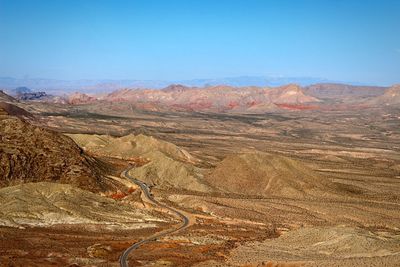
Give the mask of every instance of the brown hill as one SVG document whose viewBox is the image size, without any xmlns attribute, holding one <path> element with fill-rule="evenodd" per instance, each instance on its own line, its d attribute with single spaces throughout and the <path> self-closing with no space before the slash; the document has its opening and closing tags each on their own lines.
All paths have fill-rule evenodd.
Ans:
<svg viewBox="0 0 400 267">
<path fill-rule="evenodd" d="M 190 164 L 199 161 L 192 156 L 185 150 L 171 143 L 154 138 L 154 137 L 142 135 L 129 135 L 121 137 L 113 137 L 106 135 L 70 134 L 68 135 L 79 144 L 85 150 L 95 154 L 126 159 L 142 158 L 147 164 L 133 169 L 130 173 L 135 177 L 145 182 L 150 185 L 156 185 L 160 188 L 177 188 L 195 191 L 209 191 L 208 187 L 201 183 L 202 176 L 199 169 Z"/>
<path fill-rule="evenodd" d="M 190 155 L 187 151 L 171 143 L 141 134 L 135 136 L 132 134 L 120 137 L 114 137 L 107 135 L 74 134 L 68 134 L 76 143 L 84 149 L 93 153 L 105 156 L 109 156 L 124 159 L 128 159 L 136 157 L 143 157 L 147 154 L 154 152 L 161 152 L 171 158 L 177 160 L 182 161 L 193 162 L 197 160 Z"/>
<path fill-rule="evenodd" d="M 97 160 L 88 156 L 68 137 L 58 133 L 35 126 L 14 116 L 10 116 L 3 108 L 0 108 L 0 127 L 0 186 L 6 186 L 28 182 L 48 181 L 72 184 L 81 188 L 95 192 L 107 189 L 101 173 L 104 166 Z M 11 110 L 19 110 L 14 105 Z"/>
<path fill-rule="evenodd" d="M 328 188 L 333 186 L 329 182 L 325 180 L 310 169 L 297 160 L 282 156 L 258 152 L 250 153 L 236 154 L 227 157 L 219 163 L 212 173 L 204 178 L 208 183 L 226 192 L 256 196 L 275 196 L 292 198 L 293 197 L 303 197 L 309 195 L 320 194 L 326 192 Z"/>
<path fill-rule="evenodd" d="M 201 170 L 191 164 L 175 160 L 172 158 L 161 152 L 157 151 L 142 155 L 151 161 L 140 167 L 135 168 L 130 171 L 131 175 L 147 183 L 148 185 L 157 186 L 157 188 L 175 188 L 188 190 L 192 191 L 209 192 L 211 189 L 202 182 L 202 177 Z"/>
<path fill-rule="evenodd" d="M 377 97 L 369 101 L 369 104 L 376 105 L 380 105 L 378 106 L 385 105 L 391 105 L 400 104 L 400 84 L 396 84 L 398 85 L 394 85 L 387 90 L 386 91 L 383 95 Z"/>
<path fill-rule="evenodd" d="M 19 107 L 9 103 L 4 102 L 0 102 L 0 115 L 9 115 L 17 117 L 23 119 L 33 119 L 34 117 L 34 115 Z"/>
</svg>

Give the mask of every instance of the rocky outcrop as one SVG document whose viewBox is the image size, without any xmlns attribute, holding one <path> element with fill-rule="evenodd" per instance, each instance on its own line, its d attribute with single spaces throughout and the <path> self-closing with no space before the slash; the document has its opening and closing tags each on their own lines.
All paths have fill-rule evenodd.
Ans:
<svg viewBox="0 0 400 267">
<path fill-rule="evenodd" d="M 8 186 L 21 183 L 30 182 L 47 181 L 71 184 L 78 187 L 94 192 L 105 190 L 107 186 L 103 183 L 102 168 L 105 166 L 95 159 L 87 155 L 76 145 L 72 139 L 59 133 L 35 126 L 11 114 L 5 109 L 0 107 L 0 149 L 0 186 Z M 13 110 L 19 110 L 16 106 Z"/>
</svg>

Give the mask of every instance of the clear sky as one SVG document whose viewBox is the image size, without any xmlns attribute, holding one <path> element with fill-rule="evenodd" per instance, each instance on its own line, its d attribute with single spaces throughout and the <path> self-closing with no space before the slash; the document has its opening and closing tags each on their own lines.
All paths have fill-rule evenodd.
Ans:
<svg viewBox="0 0 400 267">
<path fill-rule="evenodd" d="M 318 0 L 241 0 L 144 0 L 140 1 L 96 0 L 0 0 L 0 75 L 20 78 L 24 76 L 61 79 L 159 79 L 164 80 L 223 77 L 249 75 L 304 76 L 376 84 L 400 83 L 400 0 L 387 1 L 381 0 L 335 0 L 330 1 Z"/>
</svg>

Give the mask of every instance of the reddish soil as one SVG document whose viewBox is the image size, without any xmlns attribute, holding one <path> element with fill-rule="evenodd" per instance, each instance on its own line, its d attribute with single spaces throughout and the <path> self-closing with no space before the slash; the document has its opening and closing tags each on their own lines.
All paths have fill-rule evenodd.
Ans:
<svg viewBox="0 0 400 267">
<path fill-rule="evenodd" d="M 139 240 L 167 228 L 166 223 L 157 228 L 130 230 L 108 230 L 99 226 L 61 225 L 48 228 L 34 228 L 20 229 L 0 227 L 0 266 L 118 266 L 118 260 L 123 250 Z M 209 260 L 224 261 L 229 255 L 229 251 L 243 242 L 261 240 L 275 236 L 274 232 L 256 227 L 245 227 L 241 225 L 226 225 L 214 220 L 199 220 L 197 224 L 174 236 L 169 236 L 164 239 L 149 243 L 144 245 L 131 254 L 130 263 L 134 266 L 141 266 L 147 262 L 168 261 L 174 266 L 190 266 L 197 263 Z M 210 237 L 211 242 L 202 244 L 192 242 L 190 238 L 202 236 L 206 233 L 215 237 Z M 95 243 L 100 249 L 92 253 L 89 248 L 96 247 Z M 223 240 L 218 237 L 223 237 Z"/>
</svg>

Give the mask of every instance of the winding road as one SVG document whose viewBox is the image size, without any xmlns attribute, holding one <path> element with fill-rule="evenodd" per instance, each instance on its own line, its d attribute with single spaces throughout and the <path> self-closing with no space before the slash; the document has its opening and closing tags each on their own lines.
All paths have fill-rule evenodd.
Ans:
<svg viewBox="0 0 400 267">
<path fill-rule="evenodd" d="M 188 217 L 187 217 L 181 212 L 173 208 L 166 205 L 155 200 L 150 192 L 150 188 L 143 182 L 132 177 L 128 172 L 135 167 L 131 167 L 122 172 L 121 176 L 130 180 L 139 186 L 147 199 L 155 205 L 156 205 L 171 212 L 181 219 L 183 221 L 179 225 L 171 229 L 166 230 L 155 234 L 147 238 L 133 244 L 124 251 L 120 257 L 119 261 L 121 267 L 128 267 L 128 257 L 130 253 L 134 250 L 138 248 L 142 245 L 149 242 L 155 241 L 159 238 L 179 231 L 187 227 L 188 227 L 190 221 Z"/>
</svg>

